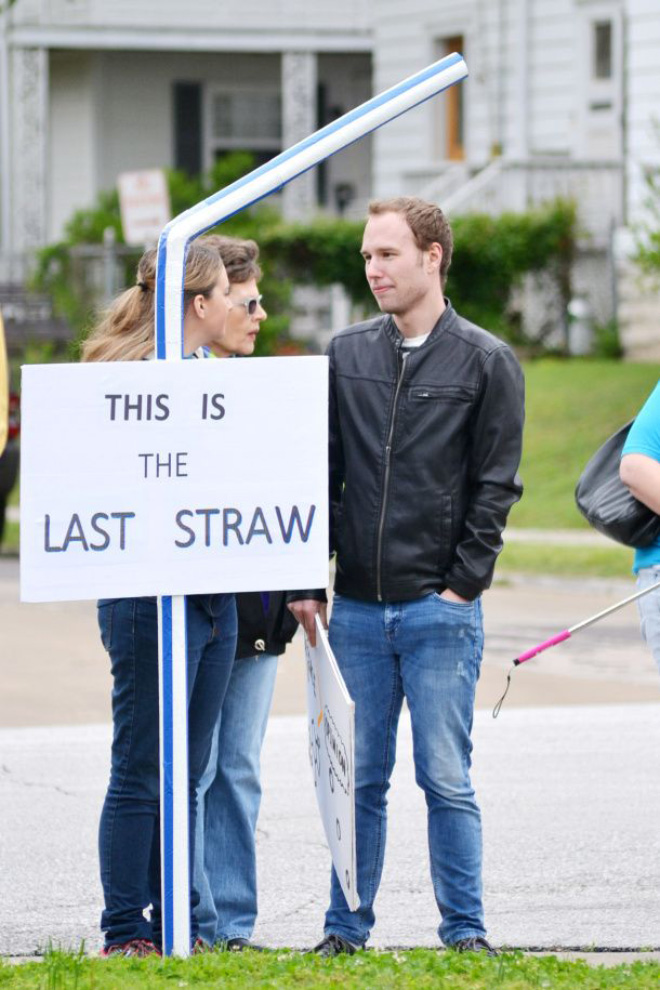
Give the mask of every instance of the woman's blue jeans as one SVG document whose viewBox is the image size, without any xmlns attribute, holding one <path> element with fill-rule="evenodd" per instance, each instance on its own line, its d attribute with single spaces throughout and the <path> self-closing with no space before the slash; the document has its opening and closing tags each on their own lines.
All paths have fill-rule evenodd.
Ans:
<svg viewBox="0 0 660 990">
<path fill-rule="evenodd" d="M 209 763 L 201 779 L 198 796 L 198 815 L 195 854 L 195 885 L 201 898 L 197 909 L 200 936 L 209 946 L 236 938 L 251 938 L 257 915 L 256 825 L 261 801 L 260 757 L 275 685 L 278 659 L 275 655 L 261 654 L 235 661 L 214 739 Z"/>
<path fill-rule="evenodd" d="M 101 920 L 107 946 L 142 937 L 160 943 L 160 909 L 159 700 L 157 603 L 155 597 L 100 600 L 97 614 L 103 643 L 110 656 L 114 683 L 112 692 L 113 732 L 110 781 L 101 817 L 99 840 L 101 875 L 105 904 Z M 186 598 L 187 644 L 191 874 L 194 851 L 197 788 L 209 756 L 213 732 L 231 673 L 235 651 L 237 624 L 234 595 L 195 595 Z M 193 885 L 191 893 L 191 925 L 193 941 L 198 931 L 194 911 L 198 898 Z M 145 918 L 144 910 L 153 904 L 151 921 Z"/>
<path fill-rule="evenodd" d="M 482 846 L 480 814 L 470 780 L 471 740 L 475 688 L 479 675 L 483 644 L 481 601 L 456 605 L 434 593 L 417 600 L 386 604 L 366 602 L 335 595 L 329 631 L 330 643 L 355 706 L 355 774 L 357 880 L 360 908 L 350 912 L 333 868 L 331 883 L 331 903 L 326 915 L 325 934 L 336 933 L 356 945 L 365 945 L 375 921 L 373 906 L 382 874 L 386 837 L 387 793 L 395 761 L 397 727 L 404 696 L 410 709 L 416 782 L 424 790 L 428 812 L 428 835 L 432 884 L 441 917 L 439 936 L 448 946 L 463 938 L 485 934 L 482 900 Z"/>
</svg>

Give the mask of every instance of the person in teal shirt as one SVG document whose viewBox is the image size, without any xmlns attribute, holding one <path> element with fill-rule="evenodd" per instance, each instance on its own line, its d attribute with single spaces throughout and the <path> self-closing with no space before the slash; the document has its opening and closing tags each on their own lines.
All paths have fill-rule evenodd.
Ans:
<svg viewBox="0 0 660 990">
<path fill-rule="evenodd" d="M 622 481 L 636 498 L 660 516 L 660 381 L 655 388 L 639 413 L 629 433 L 622 452 L 620 475 Z M 638 600 L 642 634 L 660 670 L 660 588 Z M 649 546 L 635 549 L 633 569 L 637 577 L 639 591 L 660 581 L 660 536 Z"/>
</svg>

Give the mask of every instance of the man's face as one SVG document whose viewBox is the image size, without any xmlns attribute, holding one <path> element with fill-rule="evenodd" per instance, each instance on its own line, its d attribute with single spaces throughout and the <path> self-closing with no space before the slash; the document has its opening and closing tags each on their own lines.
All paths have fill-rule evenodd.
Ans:
<svg viewBox="0 0 660 990">
<path fill-rule="evenodd" d="M 415 242 L 413 234 L 404 216 L 394 212 L 370 215 L 364 230 L 361 252 L 365 262 L 365 273 L 371 289 L 382 311 L 393 315 L 404 316 L 417 306 L 431 292 L 438 293 L 439 284 L 439 267 L 443 250 L 435 243 L 428 251 L 422 251 Z"/>
</svg>

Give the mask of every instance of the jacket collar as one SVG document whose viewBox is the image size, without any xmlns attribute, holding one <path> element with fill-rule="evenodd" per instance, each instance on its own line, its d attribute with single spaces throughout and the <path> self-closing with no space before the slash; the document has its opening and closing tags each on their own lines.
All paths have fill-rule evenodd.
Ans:
<svg viewBox="0 0 660 990">
<path fill-rule="evenodd" d="M 445 297 L 445 309 L 434 326 L 426 343 L 427 345 L 437 339 L 442 332 L 456 324 L 457 316 L 455 311 L 449 299 Z M 399 347 L 403 338 L 395 323 L 392 315 L 388 314 L 384 316 L 381 326 L 383 331 L 395 347 Z"/>
</svg>

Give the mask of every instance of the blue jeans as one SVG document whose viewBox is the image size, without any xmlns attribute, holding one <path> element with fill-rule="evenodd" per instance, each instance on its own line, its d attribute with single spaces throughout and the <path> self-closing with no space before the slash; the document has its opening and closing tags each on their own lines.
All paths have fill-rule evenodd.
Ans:
<svg viewBox="0 0 660 990">
<path fill-rule="evenodd" d="M 659 589 L 637 600 L 638 611 L 640 616 L 642 636 L 649 647 L 660 672 L 660 589 Z M 660 581 L 660 564 L 639 569 L 637 577 L 637 587 L 640 591 Z"/>
<path fill-rule="evenodd" d="M 114 684 L 112 693 L 113 731 L 110 781 L 101 817 L 99 840 L 100 863 L 105 905 L 100 926 L 106 933 L 106 947 L 142 937 L 160 943 L 160 894 L 159 709 L 157 603 L 155 597 L 100 600 L 98 612 L 102 641 L 111 658 Z M 237 624 L 234 595 L 197 595 L 186 598 L 187 638 L 189 778 L 191 861 L 194 849 L 197 786 L 209 756 L 213 732 L 231 673 L 235 651 Z M 192 937 L 196 937 L 195 907 L 198 898 L 193 886 L 191 893 Z M 153 904 L 151 920 L 144 918 L 144 909 Z"/>
<path fill-rule="evenodd" d="M 440 937 L 448 946 L 465 937 L 485 935 L 481 875 L 482 848 L 480 815 L 469 776 L 474 696 L 480 668 L 483 645 L 481 600 L 464 605 L 451 603 L 434 593 L 417 600 L 386 604 L 364 602 L 335 595 L 328 637 L 349 691 L 355 703 L 355 775 L 357 879 L 360 908 L 350 912 L 333 868 L 331 882 L 331 903 L 326 915 L 325 934 L 336 933 L 357 946 L 366 943 L 375 920 L 373 906 L 382 874 L 386 837 L 387 793 L 395 761 L 397 727 L 404 696 L 410 709 L 416 781 L 424 791 L 427 804 L 431 875 L 436 901 L 441 914 Z"/>
<path fill-rule="evenodd" d="M 275 655 L 263 654 L 236 660 L 214 736 L 210 759 L 199 786 L 195 866 L 195 884 L 201 897 L 197 910 L 200 936 L 210 945 L 239 937 L 250 939 L 257 916 L 257 889 L 255 831 L 261 799 L 260 756 L 274 690 L 278 659 Z"/>
</svg>

